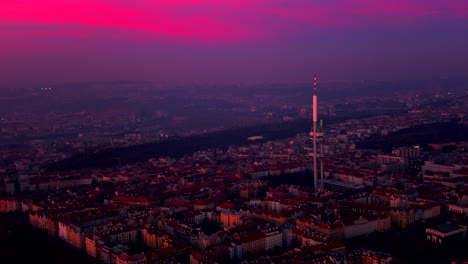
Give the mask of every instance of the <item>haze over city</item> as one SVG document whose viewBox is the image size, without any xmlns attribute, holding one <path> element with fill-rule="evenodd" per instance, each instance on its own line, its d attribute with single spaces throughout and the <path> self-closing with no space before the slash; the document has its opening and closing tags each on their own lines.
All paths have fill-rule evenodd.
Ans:
<svg viewBox="0 0 468 264">
<path fill-rule="evenodd" d="M 362 264 L 468 264 L 468 2 L 464 0 L 395 0 L 391 1 L 369 0 L 131 0 L 13 0 L 0 4 L 0 264 L 46 263 L 51 264 Z"/>
</svg>

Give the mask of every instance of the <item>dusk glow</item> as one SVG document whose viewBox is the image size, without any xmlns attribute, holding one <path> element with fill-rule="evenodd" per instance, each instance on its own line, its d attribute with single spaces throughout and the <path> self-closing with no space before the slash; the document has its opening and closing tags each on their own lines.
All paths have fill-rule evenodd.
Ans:
<svg viewBox="0 0 468 264">
<path fill-rule="evenodd" d="M 9 77 L 3 81 L 47 80 L 54 81 L 103 80 L 119 78 L 170 81 L 216 80 L 220 81 L 257 80 L 273 81 L 277 80 L 296 81 L 310 80 L 310 73 L 320 68 L 326 80 L 364 78 L 387 79 L 391 76 L 404 79 L 409 78 L 406 67 L 415 70 L 413 78 L 466 74 L 468 68 L 459 68 L 468 57 L 465 46 L 468 46 L 468 2 L 461 0 L 450 1 L 422 0 L 410 1 L 334 0 L 328 1 L 244 0 L 228 1 L 198 0 L 150 1 L 145 0 L 129 1 L 53 0 L 35 1 L 25 0 L 4 2 L 0 11 L 0 68 Z M 57 79 L 57 69 L 68 70 Z"/>
<path fill-rule="evenodd" d="M 372 264 L 468 264 L 468 5 L 466 0 L 4 0 L 0 6 L 0 264 L 46 263 L 51 264 L 262 264 Z"/>
</svg>

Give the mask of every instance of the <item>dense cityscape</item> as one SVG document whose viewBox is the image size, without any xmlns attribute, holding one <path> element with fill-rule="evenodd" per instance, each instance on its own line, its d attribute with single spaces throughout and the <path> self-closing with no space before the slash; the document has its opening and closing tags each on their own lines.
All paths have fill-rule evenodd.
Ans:
<svg viewBox="0 0 468 264">
<path fill-rule="evenodd" d="M 0 264 L 420 264 L 468 264 L 468 0 L 140 0 L 12 0 L 0 4 Z"/>
<path fill-rule="evenodd" d="M 5 116 L 4 136 L 13 139 L 2 150 L 0 211 L 5 215 L 12 215 L 45 235 L 67 243 L 101 263 L 344 263 L 447 263 L 468 258 L 464 250 L 450 251 L 467 245 L 465 238 L 468 211 L 468 190 L 465 185 L 468 179 L 467 128 L 468 97 L 463 94 L 464 89 L 453 89 L 441 96 L 441 89 L 436 97 L 413 92 L 392 96 L 350 99 L 350 108 L 363 110 L 366 104 L 374 108 L 397 103 L 402 107 L 385 114 L 335 113 L 340 103 L 324 102 L 315 109 L 301 104 L 288 104 L 288 100 L 269 100 L 270 115 L 259 104 L 258 109 L 268 123 L 283 122 L 312 116 L 314 109 L 318 110 L 318 117 L 334 121 L 329 123 L 318 122 L 319 147 L 318 164 L 314 166 L 314 153 L 312 118 L 307 121 L 309 128 L 294 136 L 266 140 L 262 134 L 251 134 L 245 144 L 206 149 L 201 145 L 193 153 L 176 156 L 157 156 L 134 163 L 119 162 L 116 166 L 53 170 L 53 165 L 90 149 L 88 156 L 103 150 L 98 148 L 119 141 L 113 148 L 136 146 L 150 140 L 172 142 L 173 134 L 157 138 L 123 128 L 99 141 L 100 131 L 81 133 L 77 127 L 61 136 L 53 136 L 56 130 L 44 132 L 37 128 L 37 134 L 21 132 L 34 125 L 22 118 L 22 127 L 18 125 L 20 113 Z M 415 241 L 428 252 L 423 254 L 405 252 L 406 248 L 388 245 L 403 239 Z M 81 123 L 88 119 L 102 123 L 93 113 L 79 111 L 66 115 L 54 115 Z M 8 224 L 1 227 L 4 246 L 21 231 Z M 249 112 L 259 96 L 245 97 L 244 111 L 238 106 L 232 112 Z M 212 122 L 205 130 L 192 130 L 176 137 L 189 137 L 194 134 L 207 134 L 216 123 Z M 22 257 L 7 253 L 10 262 L 23 261 Z M 130 112 L 138 120 L 140 112 Z M 112 130 L 112 117 L 106 119 Z M 284 118 L 284 109 L 288 109 L 288 119 Z"/>
</svg>

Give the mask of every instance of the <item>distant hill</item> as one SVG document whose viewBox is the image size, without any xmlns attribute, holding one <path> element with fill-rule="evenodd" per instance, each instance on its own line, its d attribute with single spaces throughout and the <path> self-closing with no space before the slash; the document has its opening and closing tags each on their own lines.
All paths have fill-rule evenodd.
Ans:
<svg viewBox="0 0 468 264">
<path fill-rule="evenodd" d="M 452 121 L 454 122 L 444 122 L 429 124 L 424 124 L 401 130 L 385 135 L 375 134 L 363 140 L 357 144 L 357 147 L 363 149 L 379 149 L 387 152 L 391 151 L 393 147 L 402 147 L 416 145 L 426 145 L 432 143 L 440 143 L 457 142 L 468 141 L 468 126 Z"/>
<path fill-rule="evenodd" d="M 290 121 L 252 126 L 243 127 L 210 133 L 199 135 L 183 137 L 174 137 L 164 141 L 148 143 L 134 146 L 110 149 L 108 149 L 95 153 L 92 151 L 81 153 L 48 166 L 47 171 L 62 171 L 86 168 L 113 167 L 119 164 L 126 164 L 146 161 L 150 158 L 165 156 L 179 158 L 185 155 L 191 155 L 195 152 L 201 150 L 217 148 L 226 150 L 231 145 L 249 145 L 253 143 L 247 139 L 253 136 L 262 136 L 262 140 L 256 140 L 255 143 L 259 143 L 292 137 L 300 133 L 305 133 L 311 130 L 311 120 L 307 119 L 299 119 Z M 355 115 L 344 117 L 324 118 L 324 124 L 330 124 L 343 121 L 352 118 L 361 118 L 372 114 L 365 115 Z"/>
<path fill-rule="evenodd" d="M 116 167 L 119 163 L 123 165 L 138 162 L 146 161 L 150 158 L 165 156 L 179 158 L 185 155 L 191 155 L 197 151 L 217 148 L 226 150 L 231 145 L 249 145 L 253 143 L 247 139 L 253 136 L 262 136 L 264 139 L 255 141 L 255 143 L 259 143 L 292 137 L 300 133 L 305 133 L 310 131 L 311 125 L 311 120 L 307 119 L 299 119 L 290 121 L 252 126 L 248 126 L 194 136 L 180 137 L 174 137 L 164 141 L 148 143 L 134 146 L 110 149 L 108 149 L 95 153 L 92 151 L 81 153 L 48 166 L 47 171 L 56 171 L 77 170 L 85 168 L 93 168 Z M 355 113 L 345 116 L 329 118 L 324 119 L 324 124 L 330 124 L 354 118 L 363 118 L 380 114 L 381 113 L 369 111 L 364 113 L 363 112 Z"/>
<path fill-rule="evenodd" d="M 184 155 L 190 155 L 197 151 L 206 149 L 215 148 L 227 149 L 231 145 L 240 145 L 253 143 L 247 139 L 252 136 L 263 136 L 263 139 L 255 142 L 258 143 L 283 138 L 292 137 L 299 133 L 309 131 L 311 120 L 302 119 L 286 122 L 245 127 L 210 133 L 199 135 L 183 137 L 174 137 L 166 141 L 149 143 L 127 147 L 111 149 L 107 149 L 97 153 L 90 151 L 83 153 L 61 161 L 48 167 L 49 171 L 77 169 L 99 167 L 111 167 L 115 166 L 119 163 L 124 164 L 133 163 L 147 160 L 153 157 L 167 156 L 177 158 L 181 157 Z M 333 120 L 327 120 L 328 123 L 340 120 L 337 118 Z"/>
</svg>

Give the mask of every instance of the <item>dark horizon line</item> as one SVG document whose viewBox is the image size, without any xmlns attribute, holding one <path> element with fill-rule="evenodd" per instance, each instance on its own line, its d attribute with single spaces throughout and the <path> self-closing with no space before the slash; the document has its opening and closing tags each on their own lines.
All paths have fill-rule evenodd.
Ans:
<svg viewBox="0 0 468 264">
<path fill-rule="evenodd" d="M 28 83 L 39 83 L 37 84 L 27 84 L 23 81 L 13 84 L 0 84 L 0 92 L 3 87 L 10 88 L 28 89 L 53 86 L 57 87 L 70 86 L 102 85 L 113 84 L 139 84 L 162 85 L 176 86 L 183 85 L 192 85 L 196 84 L 201 85 L 244 85 L 267 84 L 308 84 L 313 85 L 313 75 L 312 73 L 310 80 L 297 80 L 293 81 L 281 80 L 255 80 L 247 81 L 243 80 L 235 81 L 211 81 L 207 80 L 203 81 L 199 80 L 187 81 L 148 80 L 137 79 L 133 80 L 129 79 L 116 79 L 112 80 L 108 79 L 84 81 L 70 81 L 64 82 L 48 81 L 28 81 Z M 339 80 L 319 79 L 321 84 L 352 83 L 410 83 L 421 82 L 444 81 L 468 81 L 468 76 L 443 76 L 433 76 L 435 77 L 408 79 L 365 79 L 343 80 Z"/>
</svg>

